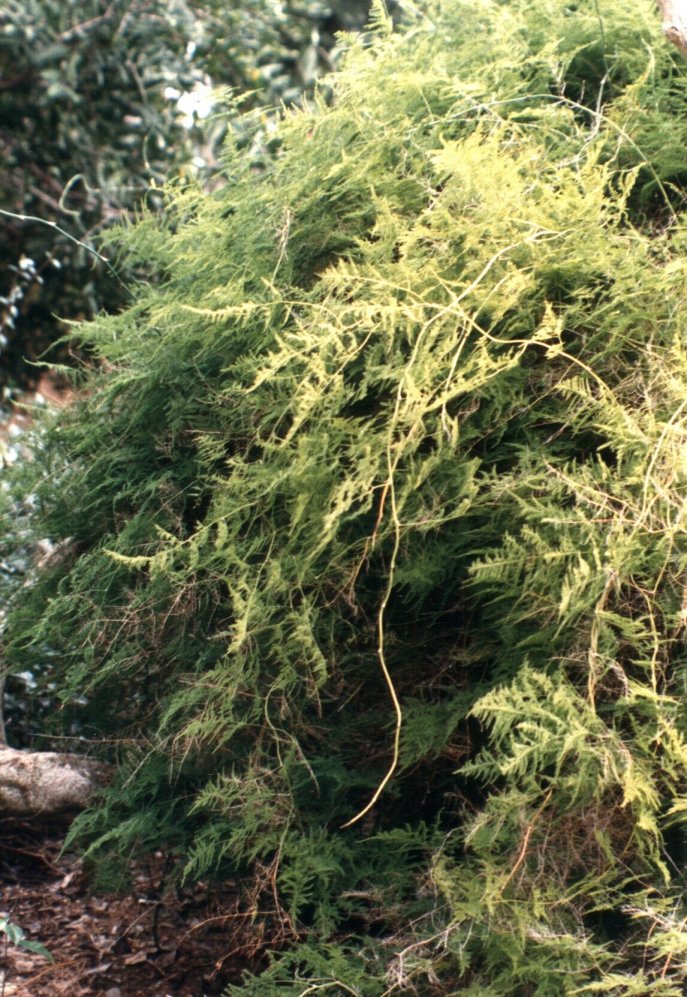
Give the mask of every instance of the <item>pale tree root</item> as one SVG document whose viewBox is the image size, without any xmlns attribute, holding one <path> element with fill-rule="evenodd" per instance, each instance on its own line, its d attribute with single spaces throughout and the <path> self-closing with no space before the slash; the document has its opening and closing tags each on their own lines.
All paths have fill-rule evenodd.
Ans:
<svg viewBox="0 0 687 997">
<path fill-rule="evenodd" d="M 665 36 L 680 49 L 683 54 L 687 55 L 687 0 L 657 0 L 657 4 L 661 13 L 663 22 L 662 27 Z"/>
<path fill-rule="evenodd" d="M 0 817 L 39 818 L 73 815 L 84 809 L 111 779 L 113 770 L 109 765 L 80 755 L 68 753 L 23 751 L 0 745 Z"/>
</svg>

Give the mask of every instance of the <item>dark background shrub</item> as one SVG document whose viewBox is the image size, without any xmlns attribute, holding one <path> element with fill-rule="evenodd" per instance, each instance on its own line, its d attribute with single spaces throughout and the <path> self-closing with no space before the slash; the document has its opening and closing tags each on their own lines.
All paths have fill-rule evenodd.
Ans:
<svg viewBox="0 0 687 997">
<path fill-rule="evenodd" d="M 160 204 L 156 189 L 171 173 L 198 174 L 192 160 L 205 152 L 204 170 L 212 169 L 218 130 L 186 129 L 170 92 L 182 93 L 209 81 L 249 94 L 249 105 L 269 106 L 297 101 L 333 64 L 334 32 L 362 28 L 367 15 L 369 0 L 337 4 L 310 2 L 278 6 L 262 2 L 201 4 L 190 0 L 90 0 L 77 4 L 54 0 L 8 0 L 0 12 L 0 226 L 0 381 L 30 380 L 35 372 L 24 361 L 68 359 L 68 347 L 44 352 L 68 330 L 59 320 L 89 318 L 102 308 L 114 310 L 126 300 L 125 282 L 135 275 L 115 272 L 97 255 L 98 238 L 107 227 L 130 216 L 144 200 L 149 208 Z M 262 148 L 261 126 L 243 124 L 243 138 Z"/>
</svg>

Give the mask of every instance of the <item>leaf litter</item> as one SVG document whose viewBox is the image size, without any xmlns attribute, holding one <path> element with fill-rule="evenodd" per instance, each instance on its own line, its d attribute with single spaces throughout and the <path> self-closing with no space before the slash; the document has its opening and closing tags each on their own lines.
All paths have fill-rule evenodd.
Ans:
<svg viewBox="0 0 687 997">
<path fill-rule="evenodd" d="M 22 929 L 28 941 L 45 945 L 52 959 L 5 941 L 0 947 L 0 996 L 5 997 L 89 997 L 97 994 L 106 997 L 215 997 L 231 982 L 237 982 L 247 961 L 240 955 L 240 933 L 231 929 L 235 906 L 231 885 L 215 891 L 202 881 L 190 889 L 165 888 L 170 859 L 160 851 L 129 864 L 130 888 L 124 893 L 96 893 L 86 862 L 74 853 L 62 853 L 62 834 L 15 822 L 0 823 L 0 913 Z"/>
</svg>

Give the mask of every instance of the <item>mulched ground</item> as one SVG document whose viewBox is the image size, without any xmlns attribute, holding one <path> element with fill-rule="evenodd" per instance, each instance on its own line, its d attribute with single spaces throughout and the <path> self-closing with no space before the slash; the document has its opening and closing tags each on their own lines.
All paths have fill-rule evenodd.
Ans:
<svg viewBox="0 0 687 997">
<path fill-rule="evenodd" d="M 95 894 L 82 860 L 70 854 L 60 855 L 62 837 L 27 826 L 0 824 L 0 913 L 22 928 L 28 940 L 41 943 L 49 950 L 53 961 L 0 939 L 0 997 L 91 997 L 215 997 L 231 982 L 238 982 L 245 963 L 237 952 L 236 924 L 231 893 L 212 893 L 202 884 L 181 892 L 164 888 L 165 858 L 159 853 L 131 867 L 132 887 L 125 895 Z"/>
</svg>

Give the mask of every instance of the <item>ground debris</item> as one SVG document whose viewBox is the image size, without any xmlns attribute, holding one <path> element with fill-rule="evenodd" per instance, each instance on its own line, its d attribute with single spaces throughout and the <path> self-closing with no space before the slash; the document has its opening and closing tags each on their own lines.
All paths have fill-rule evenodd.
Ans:
<svg viewBox="0 0 687 997">
<path fill-rule="evenodd" d="M 125 894 L 96 895 L 83 860 L 72 854 L 60 854 L 62 838 L 30 826 L 0 827 L 0 913 L 22 929 L 28 941 L 41 943 L 49 950 L 53 961 L 0 938 L 0 992 L 5 997 L 115 997 L 216 997 L 231 982 L 237 982 L 246 963 L 237 956 L 231 926 L 232 890 L 212 891 L 204 884 L 183 891 L 167 890 L 163 885 L 168 859 L 160 852 L 131 865 L 131 890 Z"/>
</svg>

